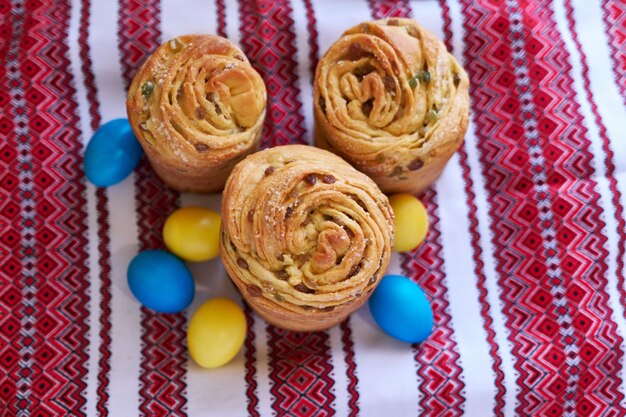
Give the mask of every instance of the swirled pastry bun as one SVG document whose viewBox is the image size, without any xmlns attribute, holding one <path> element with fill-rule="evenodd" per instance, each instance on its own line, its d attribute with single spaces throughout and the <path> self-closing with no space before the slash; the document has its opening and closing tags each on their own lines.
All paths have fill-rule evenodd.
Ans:
<svg viewBox="0 0 626 417">
<path fill-rule="evenodd" d="M 159 176 L 168 184 L 179 191 L 212 192 L 221 190 L 234 164 L 255 150 L 262 129 L 266 108 L 266 89 L 261 77 L 251 66 L 243 52 L 226 39 L 217 36 L 203 35 L 188 35 L 169 40 L 159 47 L 145 62 L 134 77 L 128 93 L 127 110 L 129 121 L 151 164 Z"/>
<path fill-rule="evenodd" d="M 226 271 L 245 299 L 256 312 L 270 323 L 283 328 L 301 331 L 314 331 L 328 328 L 340 322 L 365 302 L 384 274 L 389 262 L 394 234 L 394 218 L 387 198 L 370 179 L 337 156 L 321 149 L 303 145 L 288 145 L 264 150 L 248 157 L 236 165 L 226 184 L 223 195 L 220 252 Z"/>
<path fill-rule="evenodd" d="M 387 193 L 402 192 L 421 193 L 439 176 L 447 162 L 463 141 L 469 118 L 468 78 L 466 73 L 438 38 L 411 19 L 391 18 L 360 24 L 346 31 L 328 50 L 317 66 L 314 85 L 315 140 L 317 145 L 335 152 L 361 171 L 367 174 Z"/>
</svg>

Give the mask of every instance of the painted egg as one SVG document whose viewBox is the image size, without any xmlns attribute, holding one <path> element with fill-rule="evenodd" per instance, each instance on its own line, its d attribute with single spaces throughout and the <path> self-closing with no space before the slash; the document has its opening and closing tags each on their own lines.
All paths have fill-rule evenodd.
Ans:
<svg viewBox="0 0 626 417">
<path fill-rule="evenodd" d="M 142 305 L 161 313 L 174 313 L 182 311 L 190 305 L 194 296 L 195 287 L 192 275 L 184 262 L 168 252 L 160 250 L 147 250 L 136 255 L 129 265 L 127 273 L 128 284 L 132 293 Z"/>
<path fill-rule="evenodd" d="M 422 289 L 414 282 L 405 276 L 397 275 L 385 275 L 369 300 L 370 311 L 377 324 L 389 335 L 401 341 L 411 343 L 418 343 L 423 341 L 431 334 L 433 326 L 433 314 L 431 306 Z"/>
<path fill-rule="evenodd" d="M 421 201 L 415 197 L 409 194 L 396 194 L 389 197 L 389 200 L 394 213 L 395 221 L 395 231 L 394 250 L 398 252 L 405 252 L 413 250 L 421 244 L 424 240 L 428 231 L 429 224 L 427 211 Z"/>
<path fill-rule="evenodd" d="M 184 260 L 196 262 L 209 260 L 217 256 L 219 249 L 219 235 L 221 218 L 219 214 L 215 211 L 200 207 L 184 207 L 173 212 L 167 219 L 164 225 L 163 232 L 163 238 L 168 249 Z"/>
<path fill-rule="evenodd" d="M 87 177 L 95 186 L 106 187 L 121 182 L 137 167 L 143 154 L 143 150 L 136 138 L 127 119 L 115 119 L 101 126 L 92 137 L 86 149 L 84 159 L 84 169 Z"/>
<path fill-rule="evenodd" d="M 239 305 L 229 299 L 221 298 L 215 298 L 205 302 L 194 312 L 189 322 L 187 333 L 187 342 L 190 355 L 199 366 L 206 368 L 216 368 L 224 365 L 233 359 L 241 348 L 246 336 L 246 319 Z"/>
</svg>

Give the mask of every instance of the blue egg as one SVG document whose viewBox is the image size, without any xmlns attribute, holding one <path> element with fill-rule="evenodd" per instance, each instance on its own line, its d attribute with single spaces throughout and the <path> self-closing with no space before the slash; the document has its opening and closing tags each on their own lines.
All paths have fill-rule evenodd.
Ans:
<svg viewBox="0 0 626 417">
<path fill-rule="evenodd" d="M 136 138 L 127 119 L 115 119 L 101 126 L 92 137 L 86 149 L 84 159 L 84 169 L 87 177 L 95 186 L 106 187 L 121 182 L 137 167 L 143 154 L 143 150 Z"/>
<path fill-rule="evenodd" d="M 185 264 L 179 259 L 170 253 L 160 250 L 147 250 L 135 256 L 128 267 L 127 276 L 130 290 L 140 303 L 149 308 L 162 313 L 174 313 L 182 311 L 190 305 L 194 296 L 195 286 L 191 273 Z"/>
<path fill-rule="evenodd" d="M 432 332 L 433 324 L 433 314 L 431 306 L 422 289 L 415 283 L 407 277 L 399 275 L 385 275 L 369 300 L 370 311 L 377 324 L 388 334 L 394 338 L 404 342 L 413 343 L 423 342 Z"/>
</svg>

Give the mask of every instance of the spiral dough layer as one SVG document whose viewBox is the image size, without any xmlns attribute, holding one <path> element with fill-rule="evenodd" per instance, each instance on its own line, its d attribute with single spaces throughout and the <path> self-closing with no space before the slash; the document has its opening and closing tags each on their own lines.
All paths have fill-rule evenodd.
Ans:
<svg viewBox="0 0 626 417">
<path fill-rule="evenodd" d="M 236 166 L 228 180 L 223 194 L 220 251 L 227 272 L 250 305 L 269 322 L 283 328 L 305 331 L 325 329 L 339 322 L 364 303 L 385 272 L 390 256 L 394 233 L 393 215 L 387 199 L 372 181 L 340 158 L 324 150 L 302 145 L 288 145 L 265 150 L 250 156 Z"/>
<path fill-rule="evenodd" d="M 437 178 L 448 160 L 461 144 L 468 124 L 469 114 L 468 76 L 439 39 L 411 19 L 391 18 L 361 24 L 345 32 L 340 39 L 331 46 L 317 67 L 314 89 L 314 103 L 316 126 L 316 144 L 337 153 L 373 179 L 384 192 L 421 192 Z"/>
<path fill-rule="evenodd" d="M 128 92 L 127 109 L 129 120 L 153 167 L 166 183 L 181 191 L 211 192 L 220 190 L 235 163 L 256 149 L 264 120 L 266 104 L 266 91 L 262 78 L 250 65 L 243 52 L 226 39 L 217 36 L 203 35 L 188 35 L 169 40 L 158 48 L 143 65 L 135 76 Z"/>
</svg>

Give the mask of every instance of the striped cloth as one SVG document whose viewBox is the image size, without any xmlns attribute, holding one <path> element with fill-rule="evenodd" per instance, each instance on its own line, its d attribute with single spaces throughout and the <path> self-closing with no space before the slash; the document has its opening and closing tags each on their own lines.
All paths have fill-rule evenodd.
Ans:
<svg viewBox="0 0 626 417">
<path fill-rule="evenodd" d="M 626 292 L 625 286 L 626 100 L 626 0 L 359 0 L 268 0 L 262 1 L 190 0 L 48 1 L 1 0 L 0 5 L 0 291 L 0 416 L 460 416 L 626 416 L 625 382 Z M 436 185 L 423 196 L 432 224 L 426 243 L 412 253 L 395 256 L 389 271 L 409 276 L 424 288 L 434 308 L 435 331 L 424 344 L 409 346 L 385 336 L 373 323 L 367 307 L 329 331 L 304 335 L 272 328 L 246 308 L 249 335 L 238 357 L 222 369 L 202 370 L 189 359 L 184 341 L 187 318 L 202 301 L 218 295 L 240 300 L 218 260 L 191 266 L 198 287 L 194 303 L 184 314 L 160 315 L 139 306 L 126 287 L 126 266 L 139 249 L 162 247 L 161 230 L 165 218 L 175 207 L 196 204 L 218 209 L 221 198 L 176 193 L 165 187 L 145 163 L 125 182 L 107 189 L 96 189 L 83 177 L 81 156 L 86 142 L 102 123 L 125 115 L 125 91 L 137 66 L 163 40 L 186 33 L 217 33 L 239 44 L 266 81 L 269 101 L 263 146 L 312 142 L 312 76 L 318 58 L 345 29 L 361 21 L 387 16 L 412 16 L 444 40 L 471 75 L 472 116 L 466 140 Z"/>
</svg>

